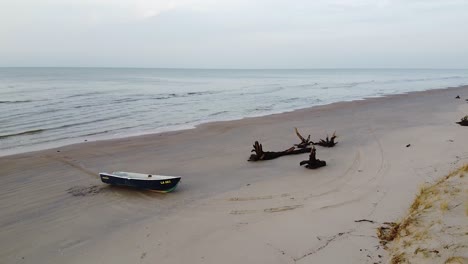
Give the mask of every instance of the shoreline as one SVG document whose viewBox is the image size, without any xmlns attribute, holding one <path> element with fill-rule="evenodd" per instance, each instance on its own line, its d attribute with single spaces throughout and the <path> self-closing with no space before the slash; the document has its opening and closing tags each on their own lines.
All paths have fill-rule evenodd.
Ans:
<svg viewBox="0 0 468 264">
<path fill-rule="evenodd" d="M 239 120 L 204 124 L 194 129 L 128 138 L 82 143 L 59 148 L 0 157 L 0 209 L 2 213 L 0 235 L 0 257 L 7 262 L 18 263 L 164 263 L 313 263 L 382 263 L 389 255 L 379 244 L 375 231 L 377 224 L 355 221 L 367 219 L 380 223 L 403 216 L 419 187 L 426 182 L 432 182 L 468 161 L 466 129 L 454 123 L 468 112 L 468 86 L 458 88 L 423 91 L 350 102 L 342 102 L 299 110 L 293 112 Z M 317 148 L 317 158 L 327 161 L 327 166 L 316 170 L 307 170 L 298 163 L 307 158 L 307 154 L 282 157 L 271 161 L 247 162 L 253 141 L 258 140 L 267 152 L 284 150 L 299 142 L 294 132 L 294 126 L 306 137 L 309 133 L 314 141 L 336 130 L 339 144 L 332 148 Z M 100 182 L 97 172 L 118 170 L 182 176 L 182 184 L 171 194 L 160 194 L 143 190 L 108 186 Z M 463 99 L 454 99 L 459 94 Z"/>
<path fill-rule="evenodd" d="M 344 107 L 348 104 L 352 104 L 356 102 L 362 102 L 397 97 L 415 94 L 423 94 L 427 92 L 435 92 L 447 90 L 456 90 L 460 89 L 462 90 L 468 86 L 468 85 L 460 85 L 462 86 L 439 88 L 435 88 L 419 91 L 413 91 L 404 93 L 390 94 L 370 97 L 366 97 L 359 99 L 340 101 L 307 107 L 284 111 L 282 112 L 256 116 L 250 116 L 239 118 L 215 121 L 209 121 L 187 125 L 189 127 L 173 130 L 165 130 L 163 127 L 160 132 L 137 133 L 119 136 L 99 137 L 95 139 L 91 138 L 90 139 L 82 138 L 71 139 L 66 142 L 55 144 L 47 144 L 20 148 L 25 150 L 9 151 L 5 151 L 5 153 L 0 153 L 0 159 L 6 157 L 38 152 L 59 149 L 84 144 L 90 144 L 98 142 L 112 141 L 116 141 L 130 139 L 136 139 L 142 137 L 147 137 L 163 135 L 182 132 L 186 131 L 195 130 L 204 126 L 214 124 L 222 124 L 228 122 L 233 122 L 267 117 L 281 115 L 293 114 L 297 112 L 310 111 L 316 108 L 327 107 L 333 107 L 336 105 L 345 104 Z"/>
</svg>

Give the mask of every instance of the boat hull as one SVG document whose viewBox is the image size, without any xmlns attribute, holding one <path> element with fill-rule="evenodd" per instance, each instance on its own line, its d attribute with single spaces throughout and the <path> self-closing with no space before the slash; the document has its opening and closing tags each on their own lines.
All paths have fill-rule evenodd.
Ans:
<svg viewBox="0 0 468 264">
<path fill-rule="evenodd" d="M 119 177 L 109 174 L 104 173 L 100 173 L 100 177 L 102 182 L 113 185 L 133 187 L 136 188 L 147 189 L 155 191 L 167 193 L 173 191 L 177 186 L 180 181 L 180 177 L 176 177 L 168 179 L 155 180 L 151 180 L 135 179 Z"/>
</svg>

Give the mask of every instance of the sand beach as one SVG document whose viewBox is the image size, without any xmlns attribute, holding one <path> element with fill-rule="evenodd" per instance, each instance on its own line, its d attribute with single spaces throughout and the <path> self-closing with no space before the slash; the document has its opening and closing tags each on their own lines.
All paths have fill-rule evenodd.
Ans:
<svg viewBox="0 0 468 264">
<path fill-rule="evenodd" d="M 393 256 L 380 243 L 375 230 L 385 222 L 394 222 L 404 219 L 422 185 L 434 183 L 468 162 L 468 129 L 454 123 L 468 113 L 468 86 L 330 104 L 275 115 L 199 125 L 196 129 L 120 139 L 83 143 L 52 149 L 0 157 L 0 263 L 304 263 L 388 263 Z M 258 140 L 266 151 L 284 150 L 300 142 L 294 133 L 294 126 L 315 141 L 336 131 L 339 143 L 333 148 L 317 147 L 317 157 L 327 162 L 328 166 L 312 171 L 298 165 L 300 161 L 307 159 L 308 154 L 285 156 L 271 161 L 247 162 L 254 141 Z M 182 182 L 174 192 L 167 194 L 106 185 L 100 182 L 98 172 L 129 171 L 182 176 Z M 447 224 L 454 226 L 466 224 L 467 216 L 460 213 Z M 463 233 L 453 243 L 467 247 L 468 236 Z M 466 252 L 464 256 L 443 256 L 467 258 Z"/>
</svg>

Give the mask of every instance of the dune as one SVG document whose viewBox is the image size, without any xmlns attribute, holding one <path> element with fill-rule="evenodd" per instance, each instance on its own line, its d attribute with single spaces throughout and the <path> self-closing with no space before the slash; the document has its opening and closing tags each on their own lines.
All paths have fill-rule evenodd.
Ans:
<svg viewBox="0 0 468 264">
<path fill-rule="evenodd" d="M 465 165 L 437 181 L 433 184 L 422 187 L 405 217 L 397 223 L 388 223 L 378 229 L 379 237 L 386 246 L 389 241 L 388 247 L 391 263 L 440 263 L 445 264 L 468 263 L 468 176 L 468 165 Z"/>
</svg>

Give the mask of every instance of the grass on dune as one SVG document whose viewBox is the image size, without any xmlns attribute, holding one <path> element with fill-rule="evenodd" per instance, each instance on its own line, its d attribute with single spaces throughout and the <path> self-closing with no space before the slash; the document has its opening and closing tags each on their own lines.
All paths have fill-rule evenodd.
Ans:
<svg viewBox="0 0 468 264">
<path fill-rule="evenodd" d="M 416 197 L 410 207 L 407 216 L 401 221 L 397 223 L 385 223 L 377 229 L 377 234 L 383 246 L 392 241 L 399 241 L 404 248 L 409 248 L 415 245 L 424 244 L 424 240 L 430 238 L 428 230 L 420 227 L 423 213 L 432 208 L 438 205 L 439 209 L 444 213 L 451 209 L 448 200 L 441 198 L 445 195 L 453 195 L 459 193 L 461 189 L 453 186 L 449 188 L 447 182 L 450 178 L 459 175 L 460 178 L 465 177 L 465 173 L 468 172 L 468 164 L 467 164 L 443 177 L 433 184 L 421 187 Z M 394 264 L 401 263 L 410 263 L 405 252 L 399 252 L 390 252 L 392 256 L 390 263 Z M 437 250 L 428 250 L 423 248 L 417 247 L 413 254 L 422 254 L 423 257 L 432 258 Z M 462 257 L 453 257 L 448 259 L 444 263 L 465 263 L 466 259 Z M 468 198 L 465 202 L 465 212 L 468 217 Z M 437 224 L 434 222 L 429 225 Z"/>
</svg>

